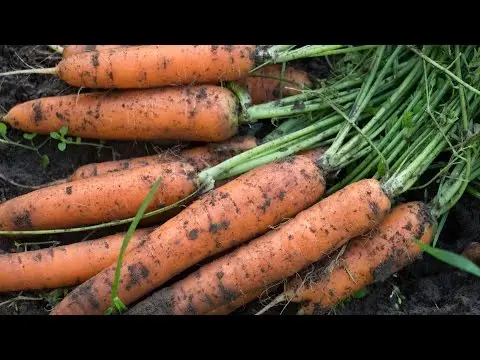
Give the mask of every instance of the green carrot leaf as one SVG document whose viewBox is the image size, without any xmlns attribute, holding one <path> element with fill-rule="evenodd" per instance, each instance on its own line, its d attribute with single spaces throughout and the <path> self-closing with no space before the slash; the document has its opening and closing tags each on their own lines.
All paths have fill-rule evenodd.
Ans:
<svg viewBox="0 0 480 360">
<path fill-rule="evenodd" d="M 56 140 L 60 140 L 61 139 L 61 135 L 59 133 L 55 132 L 51 132 L 50 135 L 50 137 Z"/>
<path fill-rule="evenodd" d="M 432 247 L 419 241 L 415 241 L 424 251 L 437 259 L 446 263 L 461 270 L 472 274 L 480 278 L 480 268 L 474 263 L 463 256 L 460 255 L 453 252 Z"/>
<path fill-rule="evenodd" d="M 67 134 L 68 130 L 68 126 L 66 126 L 62 127 L 59 131 L 61 136 L 63 137 Z"/>
<path fill-rule="evenodd" d="M 24 139 L 30 140 L 34 139 L 37 135 L 36 133 L 24 133 L 23 136 Z"/>
<path fill-rule="evenodd" d="M 48 155 L 45 154 L 41 156 L 41 162 L 43 167 L 45 168 L 49 165 L 50 161 Z"/>
<path fill-rule="evenodd" d="M 57 146 L 60 151 L 65 151 L 67 144 L 64 142 L 59 142 Z"/>
</svg>

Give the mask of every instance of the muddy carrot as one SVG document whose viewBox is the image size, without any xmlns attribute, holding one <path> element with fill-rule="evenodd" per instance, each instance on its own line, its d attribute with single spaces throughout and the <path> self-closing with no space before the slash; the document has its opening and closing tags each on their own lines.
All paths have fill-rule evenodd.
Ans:
<svg viewBox="0 0 480 360">
<path fill-rule="evenodd" d="M 224 141 L 236 134 L 238 125 L 236 96 L 229 90 L 218 86 L 199 86 L 199 87 L 132 90 L 123 92 L 93 93 L 48 97 L 29 101 L 16 105 L 5 115 L 3 120 L 13 127 L 24 131 L 41 134 L 48 134 L 67 125 L 69 135 L 90 138 L 112 140 L 174 140 L 197 141 Z"/>
<path fill-rule="evenodd" d="M 62 51 L 62 55 L 64 58 L 81 53 L 93 51 L 102 51 L 106 50 L 121 47 L 126 45 L 67 45 L 65 46 L 64 46 Z"/>
<path fill-rule="evenodd" d="M 0 74 L 0 76 L 19 74 L 39 73 L 54 75 L 72 86 L 88 88 L 154 88 L 175 85 L 208 84 L 215 84 L 222 81 L 230 81 L 237 80 L 247 77 L 252 70 L 268 61 L 284 62 L 300 58 L 316 56 L 337 51 L 358 51 L 355 47 L 345 47 L 338 45 L 312 46 L 307 50 L 292 52 L 286 50 L 291 47 L 284 45 L 268 46 L 241 45 L 145 45 L 137 46 L 119 47 L 102 51 L 85 52 L 76 54 L 62 59 L 55 68 L 22 70 Z"/>
<path fill-rule="evenodd" d="M 69 181 L 73 181 L 129 169 L 129 170 L 154 164 L 180 160 L 188 162 L 194 167 L 196 171 L 200 171 L 207 167 L 218 164 L 227 159 L 237 154 L 250 149 L 257 145 L 257 139 L 252 136 L 237 136 L 224 142 L 207 144 L 207 145 L 188 149 L 181 151 L 169 150 L 159 154 L 122 160 L 88 164 L 80 167 L 69 177 Z"/>
<path fill-rule="evenodd" d="M 55 288 L 77 285 L 85 281 L 116 261 L 125 233 L 120 233 L 98 239 L 85 241 L 58 247 L 18 253 L 11 253 L 0 255 L 0 292 L 16 291 Z M 138 245 L 146 235 L 151 232 L 154 228 L 136 229 L 132 239 L 132 245 Z"/>
<path fill-rule="evenodd" d="M 284 301 L 302 304 L 298 313 L 303 315 L 312 314 L 321 314 L 330 310 L 339 303 L 365 287 L 375 282 L 383 281 L 418 258 L 423 251 L 414 241 L 417 240 L 429 245 L 433 238 L 436 222 L 431 216 L 427 204 L 420 202 L 411 202 L 398 205 L 388 214 L 379 227 L 367 234 L 349 242 L 343 254 L 338 258 L 334 257 L 331 264 L 324 267 L 319 267 L 304 279 L 297 277 L 293 278 L 287 283 L 285 291 L 257 314 L 263 313 L 274 305 Z"/>
<path fill-rule="evenodd" d="M 246 293 L 267 287 L 271 284 L 292 275 L 343 245 L 350 239 L 360 235 L 379 224 L 390 209 L 390 201 L 383 191 L 379 181 L 368 179 L 350 185 L 303 211 L 277 229 L 273 230 L 230 253 L 202 267 L 197 271 L 167 288 L 162 289 L 132 307 L 127 313 L 132 315 L 153 314 L 161 315 L 196 314 L 205 314 L 216 308 L 236 300 L 242 293 Z"/>
<path fill-rule="evenodd" d="M 160 176 L 162 182 L 149 209 L 154 209 L 175 203 L 193 193 L 198 185 L 197 174 L 193 166 L 187 163 L 178 161 L 168 163 L 152 165 L 126 172 L 111 173 L 100 177 L 78 180 L 74 182 L 49 186 L 17 197 L 0 204 L 0 230 L 33 230 L 65 228 L 89 224 L 94 224 L 127 218 L 134 216 L 151 187 Z"/>
<path fill-rule="evenodd" d="M 144 246 L 133 249 L 125 256 L 119 286 L 119 293 L 123 302 L 128 304 L 137 300 L 175 275 L 206 258 L 250 239 L 266 231 L 272 226 L 288 218 L 317 201 L 324 191 L 324 181 L 320 170 L 308 156 L 296 156 L 258 167 L 208 193 L 152 232 Z M 78 287 L 54 309 L 53 314 L 102 314 L 110 305 L 111 289 L 107 282 L 112 279 L 117 266 L 110 266 L 94 277 Z M 93 296 L 85 296 L 84 291 L 88 292 Z M 87 299 L 95 298 L 94 303 Z"/>
</svg>

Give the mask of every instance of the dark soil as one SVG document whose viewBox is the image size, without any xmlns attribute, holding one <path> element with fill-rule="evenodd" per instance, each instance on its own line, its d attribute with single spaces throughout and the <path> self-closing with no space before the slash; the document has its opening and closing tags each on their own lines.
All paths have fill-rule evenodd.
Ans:
<svg viewBox="0 0 480 360">
<path fill-rule="evenodd" d="M 335 309 L 334 314 L 480 314 L 480 280 L 471 275 L 460 272 L 425 254 L 422 259 L 417 261 L 383 283 L 370 286 L 366 297 L 351 300 Z M 0 202 L 32 190 L 10 184 L 5 178 L 27 186 L 43 184 L 68 176 L 79 166 L 87 163 L 127 158 L 152 154 L 168 144 L 117 142 L 106 142 L 106 146 L 112 147 L 114 151 L 108 148 L 101 149 L 91 146 L 68 146 L 65 152 L 58 151 L 56 141 L 51 139 L 40 150 L 40 154 L 47 154 L 51 163 L 44 169 L 37 152 L 8 145 L 0 144 Z M 72 88 L 50 75 L 21 76 L 0 78 L 0 113 L 4 113 L 15 104 L 37 98 L 78 92 L 78 89 Z M 460 252 L 472 241 L 478 241 L 480 230 L 480 201 L 466 195 L 451 212 L 439 241 L 439 247 Z M 0 72 L 26 68 L 25 63 L 34 67 L 53 67 L 60 60 L 47 46 L 0 46 Z M 47 314 L 59 291 L 26 293 L 0 294 L 0 315 L 7 314 L 38 315 Z M 114 230 L 105 230 L 88 234 L 82 233 L 60 236 L 47 236 L 30 241 L 57 241 L 64 244 L 89 238 L 101 237 Z M 315 77 L 323 77 L 327 72 L 325 64 L 317 59 L 309 59 L 296 64 L 308 71 Z M 20 251 L 24 248 L 16 248 L 12 240 L 0 237 L 0 252 Z M 268 130 L 268 126 L 257 125 L 243 128 L 241 133 L 253 133 L 262 137 Z M 251 314 L 262 307 L 258 300 L 236 314 Z M 22 140 L 22 133 L 8 128 L 8 136 L 13 140 L 28 144 L 28 140 Z M 283 314 L 295 313 L 295 305 L 288 305 Z M 19 296 L 43 300 L 27 300 L 9 301 Z M 38 136 L 33 141 L 37 145 L 47 138 Z M 284 307 L 279 306 L 269 314 L 278 314 Z M 29 241 L 22 237 L 18 242 Z M 27 249 L 36 249 L 34 245 Z"/>
</svg>

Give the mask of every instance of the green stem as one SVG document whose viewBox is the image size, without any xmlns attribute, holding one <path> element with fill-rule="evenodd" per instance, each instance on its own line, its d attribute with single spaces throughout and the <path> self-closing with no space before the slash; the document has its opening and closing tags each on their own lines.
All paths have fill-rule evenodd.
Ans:
<svg viewBox="0 0 480 360">
<path fill-rule="evenodd" d="M 461 109 L 463 128 L 466 133 L 468 130 L 468 117 L 466 103 L 464 88 L 461 87 L 459 88 L 460 96 Z M 457 75 L 461 80 L 462 76 L 461 67 L 461 63 L 459 47 L 457 44 L 455 47 L 455 54 L 457 58 L 456 63 L 456 69 Z"/>
<path fill-rule="evenodd" d="M 158 188 L 162 181 L 161 176 L 153 185 L 151 189 L 142 203 L 137 213 L 126 234 L 122 244 L 118 258 L 117 265 L 115 271 L 114 281 L 112 287 L 111 297 L 113 306 L 115 306 L 116 310 L 120 312 L 127 309 L 126 308 L 121 301 L 118 295 L 118 287 L 120 278 L 120 274 L 123 262 L 123 258 L 131 238 L 135 230 L 139 223 L 147 208 L 151 202 Z"/>
<path fill-rule="evenodd" d="M 426 55 L 416 49 L 412 46 L 407 47 L 423 59 L 443 72 L 449 76 L 449 77 L 457 82 L 474 93 L 478 95 L 480 95 L 480 91 L 462 80 L 462 79 L 459 78 L 449 70 L 442 66 Z"/>
<path fill-rule="evenodd" d="M 229 178 L 246 172 L 261 165 L 275 161 L 289 156 L 300 151 L 311 148 L 315 145 L 331 136 L 335 135 L 341 127 L 341 123 L 327 129 L 313 136 L 306 136 L 306 139 L 299 141 L 294 141 L 289 144 L 287 144 L 282 148 L 244 163 L 236 166 L 224 172 L 215 179 L 219 180 Z"/>
<path fill-rule="evenodd" d="M 6 139 L 0 139 L 0 144 L 3 144 L 15 146 L 30 150 L 35 152 L 39 149 L 33 147 L 27 146 L 29 145 L 24 145 L 20 143 L 14 142 L 10 140 Z"/>
<path fill-rule="evenodd" d="M 411 87 L 417 83 L 421 76 L 422 65 L 420 61 L 414 68 L 410 74 L 406 77 L 402 83 L 387 101 L 382 106 L 375 115 L 363 128 L 364 131 L 369 131 L 377 122 L 385 119 L 385 113 L 394 107 L 399 105 L 398 100 L 402 98 Z M 362 135 L 359 135 L 349 140 L 341 149 L 340 149 L 335 153 L 334 157 L 341 157 L 350 152 L 354 150 L 354 149 L 363 139 Z"/>
<path fill-rule="evenodd" d="M 276 54 L 272 56 L 272 63 L 281 63 L 303 58 L 322 56 L 326 51 L 330 51 L 339 49 L 344 47 L 344 45 L 311 45 L 300 48 L 288 51 L 284 51 L 280 53 L 276 53 Z"/>
<path fill-rule="evenodd" d="M 376 90 L 380 82 L 382 81 L 387 69 L 391 63 L 392 56 L 398 54 L 396 53 L 392 54 L 387 63 L 383 68 L 373 87 L 371 85 L 380 65 L 386 46 L 380 46 L 377 50 L 374 63 L 370 74 L 362 86 L 359 92 L 355 102 L 346 120 L 347 122 L 337 136 L 332 146 L 328 149 L 323 158 L 324 163 L 330 165 L 330 154 L 336 154 L 343 143 L 344 139 L 356 122 L 358 117 L 363 111 Z"/>
</svg>

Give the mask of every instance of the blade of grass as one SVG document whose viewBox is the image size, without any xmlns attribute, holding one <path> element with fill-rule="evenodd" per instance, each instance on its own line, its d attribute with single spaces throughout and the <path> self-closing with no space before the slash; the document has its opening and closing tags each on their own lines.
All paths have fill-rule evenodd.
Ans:
<svg viewBox="0 0 480 360">
<path fill-rule="evenodd" d="M 415 241 L 424 251 L 437 259 L 461 270 L 472 274 L 480 278 L 480 268 L 474 263 L 463 256 L 457 254 L 453 252 L 437 248 L 432 247 L 419 241 Z"/>
<path fill-rule="evenodd" d="M 126 234 L 122 244 L 118 258 L 117 263 L 114 280 L 112 287 L 112 305 L 106 312 L 107 315 L 112 314 L 115 310 L 119 312 L 127 310 L 126 306 L 122 302 L 118 295 L 118 287 L 120 279 L 120 273 L 123 260 L 124 254 L 128 246 L 130 240 L 136 228 L 143 216 L 148 206 L 151 202 L 156 192 L 162 181 L 161 176 L 154 184 L 142 203 L 137 213 Z"/>
<path fill-rule="evenodd" d="M 436 247 L 439 237 L 447 219 L 448 215 L 449 212 L 447 210 L 442 216 L 439 222 L 434 238 L 432 243 L 432 247 Z"/>
</svg>

